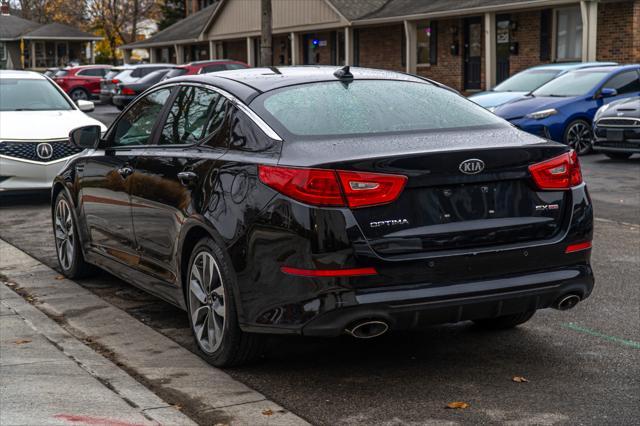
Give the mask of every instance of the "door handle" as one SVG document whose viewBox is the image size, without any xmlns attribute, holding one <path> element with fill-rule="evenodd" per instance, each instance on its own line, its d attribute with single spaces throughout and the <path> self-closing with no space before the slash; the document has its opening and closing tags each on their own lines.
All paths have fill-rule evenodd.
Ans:
<svg viewBox="0 0 640 426">
<path fill-rule="evenodd" d="M 197 174 L 191 171 L 187 171 L 183 172 L 178 172 L 177 176 L 183 186 L 191 186 L 197 178 Z"/>
<path fill-rule="evenodd" d="M 134 172 L 134 169 L 132 167 L 128 166 L 126 166 L 119 168 L 117 171 L 122 177 L 126 179 L 129 176 Z"/>
</svg>

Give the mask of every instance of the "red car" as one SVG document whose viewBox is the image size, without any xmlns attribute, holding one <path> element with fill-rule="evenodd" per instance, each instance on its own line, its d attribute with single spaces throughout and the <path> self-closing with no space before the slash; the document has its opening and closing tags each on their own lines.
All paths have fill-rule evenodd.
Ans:
<svg viewBox="0 0 640 426">
<path fill-rule="evenodd" d="M 100 94 L 100 83 L 102 79 L 113 66 L 107 65 L 87 65 L 83 66 L 68 67 L 58 70 L 52 78 L 74 101 L 81 100 L 85 100 L 96 97 Z"/>
<path fill-rule="evenodd" d="M 179 76 L 198 74 L 203 74 L 213 72 L 228 70 L 249 68 L 250 66 L 245 63 L 238 61 L 226 59 L 220 59 L 218 60 L 209 60 L 197 61 L 182 65 L 179 66 L 171 70 L 165 75 L 164 79 L 167 79 Z"/>
</svg>

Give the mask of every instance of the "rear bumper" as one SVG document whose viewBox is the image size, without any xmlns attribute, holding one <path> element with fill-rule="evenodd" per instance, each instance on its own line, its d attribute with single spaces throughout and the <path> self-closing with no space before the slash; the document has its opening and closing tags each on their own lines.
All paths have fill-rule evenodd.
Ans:
<svg viewBox="0 0 640 426">
<path fill-rule="evenodd" d="M 357 292 L 353 294 L 352 305 L 342 307 L 317 316 L 302 328 L 301 333 L 305 335 L 330 337 L 342 334 L 346 328 L 355 322 L 365 319 L 374 319 L 386 321 L 393 330 L 407 329 L 431 324 L 452 323 L 469 320 L 490 318 L 550 307 L 560 298 L 568 294 L 578 294 L 583 300 L 591 294 L 594 284 L 594 278 L 590 265 L 577 265 L 572 267 L 559 270 L 484 281 L 479 281 L 443 286 L 424 285 L 401 289 L 379 289 L 369 292 Z"/>
<path fill-rule="evenodd" d="M 119 95 L 114 95 L 112 98 L 112 103 L 117 106 L 123 107 L 127 105 L 134 99 L 135 99 L 135 96 Z"/>
<path fill-rule="evenodd" d="M 594 128 L 595 139 L 593 143 L 593 150 L 601 152 L 640 153 L 640 128 L 610 128 L 612 127 L 603 128 L 596 125 Z M 620 131 L 620 137 L 616 140 L 609 140 L 607 137 L 607 130 L 616 130 Z"/>
</svg>

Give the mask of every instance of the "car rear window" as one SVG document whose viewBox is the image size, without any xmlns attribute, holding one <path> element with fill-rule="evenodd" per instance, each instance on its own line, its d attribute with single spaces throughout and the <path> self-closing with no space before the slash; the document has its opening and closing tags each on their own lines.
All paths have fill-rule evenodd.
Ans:
<svg viewBox="0 0 640 426">
<path fill-rule="evenodd" d="M 184 75 L 188 72 L 188 70 L 183 68 L 176 68 L 169 70 L 169 72 L 165 75 L 164 79 L 167 79 L 179 76 Z"/>
<path fill-rule="evenodd" d="M 282 88 L 261 96 L 252 104 L 273 127 L 300 136 L 321 136 L 363 134 L 460 128 L 477 126 L 506 125 L 504 121 L 483 108 L 448 90 L 426 83 L 390 80 L 356 80 L 349 83 L 337 81 L 313 83 Z"/>
<path fill-rule="evenodd" d="M 68 71 L 66 70 L 59 70 L 55 72 L 54 76 L 55 78 L 62 77 L 66 76 L 68 73 Z"/>
</svg>

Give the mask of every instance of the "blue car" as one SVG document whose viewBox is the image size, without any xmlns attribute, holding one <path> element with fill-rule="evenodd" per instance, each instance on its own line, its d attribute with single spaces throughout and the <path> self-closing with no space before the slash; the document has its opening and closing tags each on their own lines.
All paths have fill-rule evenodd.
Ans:
<svg viewBox="0 0 640 426">
<path fill-rule="evenodd" d="M 635 65 L 596 67 L 572 71 L 564 74 L 540 87 L 524 98 L 513 101 L 496 108 L 494 113 L 525 131 L 569 145 L 580 154 L 585 154 L 591 151 L 593 138 L 592 123 L 595 113 L 603 105 L 621 99 L 640 95 L 640 64 Z"/>
<path fill-rule="evenodd" d="M 564 63 L 550 64 L 532 67 L 518 73 L 507 79 L 489 91 L 482 92 L 469 96 L 469 99 L 481 106 L 492 111 L 497 107 L 511 101 L 523 97 L 544 84 L 565 73 L 573 70 L 601 66 L 618 65 L 614 62 L 573 62 L 571 63 Z"/>
</svg>

